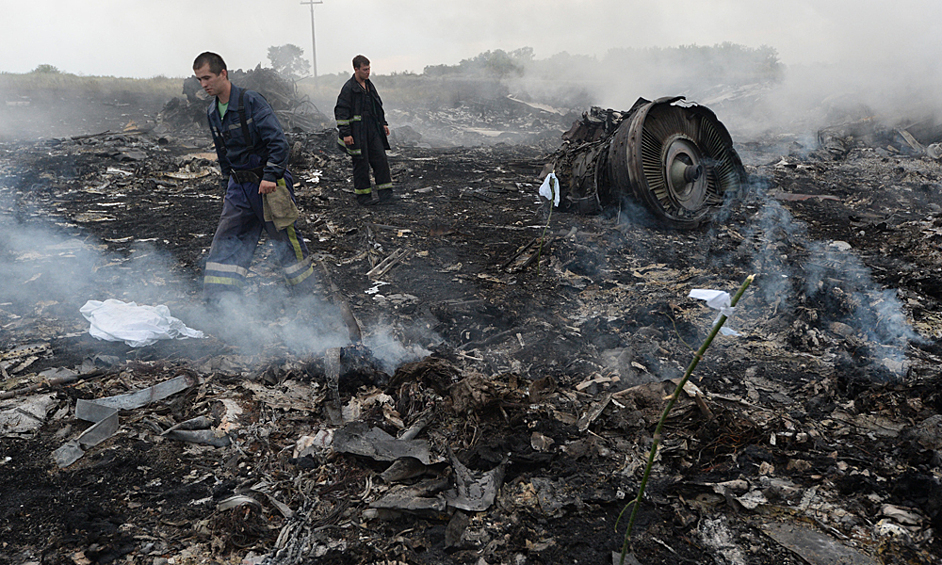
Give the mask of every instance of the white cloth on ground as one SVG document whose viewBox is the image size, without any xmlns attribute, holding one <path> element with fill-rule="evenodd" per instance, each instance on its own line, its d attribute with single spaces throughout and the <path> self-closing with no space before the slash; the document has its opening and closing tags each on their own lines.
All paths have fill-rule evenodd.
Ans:
<svg viewBox="0 0 942 565">
<path fill-rule="evenodd" d="M 171 316 L 168 306 L 162 305 L 154 306 L 138 305 L 133 302 L 128 303 L 113 299 L 103 301 L 89 300 L 79 311 L 91 324 L 89 332 L 95 338 L 107 341 L 123 341 L 131 347 L 141 347 L 153 344 L 162 339 L 189 338 L 204 338 L 203 332 L 189 328 L 180 320 Z"/>
</svg>

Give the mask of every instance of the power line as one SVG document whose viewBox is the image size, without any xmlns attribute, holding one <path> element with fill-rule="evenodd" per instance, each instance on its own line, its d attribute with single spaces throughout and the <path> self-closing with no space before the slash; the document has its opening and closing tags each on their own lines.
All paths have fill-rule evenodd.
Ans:
<svg viewBox="0 0 942 565">
<path fill-rule="evenodd" d="M 316 47 L 315 21 L 314 12 L 314 4 L 323 4 L 322 0 L 315 1 L 313 0 L 309 0 L 305 2 L 301 2 L 301 5 L 310 5 L 312 36 L 312 59 L 313 75 L 316 80 L 317 77 Z"/>
</svg>

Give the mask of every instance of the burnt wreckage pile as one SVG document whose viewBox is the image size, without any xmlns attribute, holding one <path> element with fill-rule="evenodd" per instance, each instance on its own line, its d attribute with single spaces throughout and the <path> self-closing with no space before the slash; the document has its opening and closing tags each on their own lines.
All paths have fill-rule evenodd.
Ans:
<svg viewBox="0 0 942 565">
<path fill-rule="evenodd" d="M 717 338 L 670 416 L 626 558 L 627 563 L 805 564 L 938 563 L 942 509 L 940 473 L 942 331 L 940 163 L 897 134 L 874 146 L 844 138 L 841 152 L 800 146 L 798 136 L 741 141 L 734 153 L 724 128 L 706 108 L 662 100 L 637 106 L 555 155 L 527 145 L 438 149 L 400 146 L 389 157 L 400 200 L 386 208 L 354 207 L 347 162 L 333 149 L 333 133 L 290 133 L 301 221 L 317 254 L 323 289 L 307 301 L 278 297 L 278 275 L 263 251 L 253 266 L 244 309 L 222 320 L 201 315 L 196 282 L 219 207 L 218 178 L 207 138 L 158 138 L 139 132 L 4 146 L 0 158 L 1 259 L 6 277 L 0 293 L 0 491 L 0 563 L 38 563 L 608 563 L 617 562 L 625 523 L 617 518 L 639 486 L 657 418 L 716 314 L 687 295 L 694 288 L 733 290 L 751 272 L 759 275 L 729 323 L 740 336 Z M 162 305 L 207 337 L 135 347 L 92 339 L 78 310 L 86 300 L 108 298 Z M 656 230 L 621 213 L 540 215 L 539 173 L 549 161 L 577 199 L 628 194 L 667 224 L 698 229 Z M 704 222 L 732 191 L 742 195 L 723 222 Z M 107 412 L 102 424 L 78 419 L 94 408 Z M 353 333 L 338 302 L 345 302 L 359 329 Z M 579 183 L 590 171 L 606 184 Z M 938 141 L 912 134 L 925 149 Z"/>
</svg>

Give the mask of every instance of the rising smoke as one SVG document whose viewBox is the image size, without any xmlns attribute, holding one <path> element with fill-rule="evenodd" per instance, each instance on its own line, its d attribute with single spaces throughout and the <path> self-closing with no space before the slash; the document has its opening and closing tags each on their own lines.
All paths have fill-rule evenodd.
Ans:
<svg viewBox="0 0 942 565">
<path fill-rule="evenodd" d="M 612 49 L 600 57 L 559 53 L 544 59 L 534 59 L 531 51 L 520 49 L 510 53 L 514 70 L 501 78 L 513 94 L 581 113 L 590 105 L 626 110 L 639 98 L 653 99 L 679 94 L 713 109 L 738 143 L 759 138 L 768 141 L 784 133 L 800 140 L 813 140 L 817 131 L 825 126 L 867 118 L 886 125 L 909 124 L 942 116 L 942 104 L 934 94 L 942 88 L 942 73 L 938 72 L 942 60 L 931 49 L 877 58 L 858 57 L 845 62 L 790 65 L 782 63 L 776 50 L 768 46 L 754 47 L 727 43 L 708 46 L 692 45 L 666 48 Z"/>
<path fill-rule="evenodd" d="M 110 298 L 142 305 L 166 304 L 173 315 L 189 327 L 207 333 L 207 339 L 216 339 L 237 348 L 239 354 L 254 355 L 284 351 L 299 356 L 321 355 L 327 348 L 348 346 L 350 342 L 349 332 L 337 304 L 316 295 L 297 297 L 288 295 L 277 276 L 255 276 L 244 294 L 230 296 L 212 310 L 201 302 L 198 282 L 179 269 L 178 262 L 170 255 L 147 242 L 133 246 L 127 253 L 108 252 L 105 245 L 85 233 L 57 229 L 37 223 L 24 224 L 0 215 L 0 272 L 4 273 L 0 294 L 0 309 L 8 316 L 27 319 L 38 317 L 84 331 L 89 327 L 78 310 L 89 300 L 103 301 Z M 418 359 L 429 353 L 422 346 L 405 344 L 397 338 L 398 328 L 388 323 L 370 327 L 362 340 L 390 375 L 401 363 Z M 438 338 L 430 332 L 424 332 L 422 344 L 435 344 Z M 200 348 L 199 340 L 190 340 L 194 349 Z M 34 339 L 43 340 L 49 336 L 33 335 Z"/>
<path fill-rule="evenodd" d="M 815 311 L 814 327 L 832 330 L 834 322 L 841 323 L 874 347 L 870 356 L 894 376 L 905 375 L 905 357 L 910 344 L 925 341 L 910 326 L 895 289 L 883 289 L 874 280 L 871 271 L 845 242 L 834 241 L 824 242 L 811 238 L 804 223 L 796 219 L 774 198 L 770 196 L 764 183 L 758 181 L 752 186 L 750 204 L 759 209 L 744 228 L 743 241 L 734 255 L 737 261 L 748 262 L 759 277 L 750 293 L 763 308 L 786 320 L 800 319 L 799 311 Z M 725 259 L 716 261 L 717 269 Z"/>
</svg>

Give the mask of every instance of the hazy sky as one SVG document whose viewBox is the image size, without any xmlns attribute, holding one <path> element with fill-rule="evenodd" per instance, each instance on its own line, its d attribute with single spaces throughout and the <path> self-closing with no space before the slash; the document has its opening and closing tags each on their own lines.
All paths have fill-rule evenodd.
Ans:
<svg viewBox="0 0 942 565">
<path fill-rule="evenodd" d="M 918 72 L 938 72 L 942 58 L 942 3 L 937 0 L 657 0 L 325 0 L 315 7 L 318 73 L 348 72 L 352 56 L 360 52 L 371 58 L 374 73 L 405 71 L 421 72 L 426 65 L 453 64 L 487 50 L 532 47 L 538 60 L 563 51 L 584 55 L 603 55 L 608 49 L 622 47 L 666 47 L 732 42 L 750 47 L 773 46 L 785 65 L 819 62 L 842 62 L 866 66 L 871 61 L 905 66 Z M 308 60 L 312 51 L 310 9 L 299 0 L 82 0 L 0 0 L 0 13 L 6 21 L 0 40 L 0 71 L 22 73 L 44 63 L 75 74 L 136 77 L 187 76 L 194 56 L 207 49 L 222 54 L 231 69 L 268 65 L 267 47 L 291 43 L 303 48 Z"/>
</svg>

